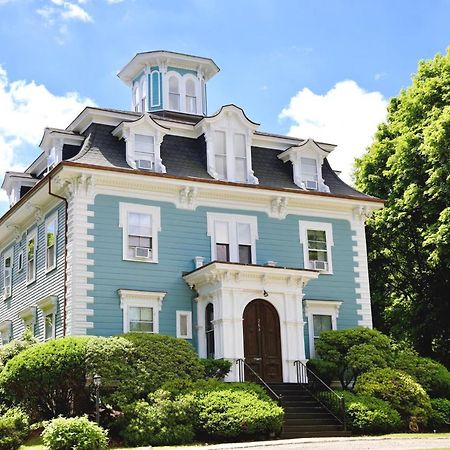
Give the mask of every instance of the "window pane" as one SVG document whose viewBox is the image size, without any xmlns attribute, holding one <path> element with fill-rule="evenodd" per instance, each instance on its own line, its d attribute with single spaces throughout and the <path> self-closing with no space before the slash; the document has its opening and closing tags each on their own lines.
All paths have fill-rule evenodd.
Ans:
<svg viewBox="0 0 450 450">
<path fill-rule="evenodd" d="M 45 339 L 47 340 L 53 338 L 53 331 L 54 319 L 54 315 L 52 314 L 48 314 L 50 315 L 45 316 L 44 327 L 44 331 Z"/>
<path fill-rule="evenodd" d="M 149 307 L 128 307 L 129 331 L 144 332 L 153 332 L 153 308 Z"/>
<path fill-rule="evenodd" d="M 242 134 L 235 133 L 237 134 L 234 134 L 234 152 L 236 157 L 246 158 L 246 145 L 245 136 Z"/>
<path fill-rule="evenodd" d="M 216 131 L 215 134 L 215 154 L 218 155 L 226 155 L 226 140 L 225 133 L 221 131 Z"/>
<path fill-rule="evenodd" d="M 186 82 L 186 95 L 190 96 L 195 97 L 196 94 L 195 89 L 195 84 L 193 80 L 192 79 L 188 79 Z"/>
<path fill-rule="evenodd" d="M 327 262 L 327 252 L 325 251 L 317 251 L 313 250 L 308 252 L 310 262 L 311 261 L 322 261 Z"/>
<path fill-rule="evenodd" d="M 217 245 L 216 243 L 216 260 L 220 261 L 229 262 L 229 245 L 227 244 L 222 244 L 218 243 Z"/>
<path fill-rule="evenodd" d="M 228 224 L 229 223 L 225 222 L 216 221 L 215 224 L 215 239 L 217 243 L 224 243 L 228 244 L 229 242 L 229 237 Z"/>
<path fill-rule="evenodd" d="M 322 331 L 332 330 L 332 319 L 330 315 L 313 315 L 313 321 L 314 337 L 318 337 Z"/>
<path fill-rule="evenodd" d="M 318 177 L 317 170 L 317 163 L 316 159 L 310 158 L 301 158 L 301 167 L 303 178 L 306 180 L 312 180 L 317 181 Z"/>
<path fill-rule="evenodd" d="M 28 259 L 29 261 L 33 259 L 34 259 L 35 243 L 34 237 L 33 239 L 28 240 L 27 251 Z"/>
<path fill-rule="evenodd" d="M 130 321 L 129 327 L 129 331 L 134 332 L 141 332 L 152 333 L 153 331 L 153 323 L 151 322 L 144 322 L 140 321 L 138 322 L 134 322 Z"/>
<path fill-rule="evenodd" d="M 55 246 L 53 245 L 47 249 L 47 269 L 52 268 L 55 264 Z"/>
<path fill-rule="evenodd" d="M 180 335 L 183 336 L 187 336 L 188 334 L 188 317 L 186 314 L 182 314 L 180 315 L 179 316 L 179 325 Z"/>
<path fill-rule="evenodd" d="M 197 111 L 197 108 L 196 97 L 186 95 L 186 111 L 189 113 L 193 113 L 194 115 Z"/>
<path fill-rule="evenodd" d="M 178 79 L 174 76 L 173 76 L 169 78 L 169 92 L 179 94 L 179 83 Z"/>
<path fill-rule="evenodd" d="M 145 237 L 151 236 L 151 216 L 147 214 L 133 213 L 129 212 L 128 215 L 128 234 L 135 236 L 147 236 Z"/>
<path fill-rule="evenodd" d="M 226 179 L 227 177 L 226 161 L 226 157 L 224 156 L 216 155 L 215 158 L 215 169 L 220 179 Z"/>
<path fill-rule="evenodd" d="M 250 245 L 252 244 L 251 237 L 251 229 L 250 224 L 246 223 L 239 223 L 237 224 L 238 244 L 245 244 Z"/>
<path fill-rule="evenodd" d="M 135 150 L 137 159 L 140 159 L 138 155 L 144 156 L 152 157 L 154 153 L 154 136 L 149 136 L 137 134 L 135 136 Z"/>
<path fill-rule="evenodd" d="M 251 246 L 249 245 L 239 245 L 239 262 L 243 264 L 250 264 L 252 263 L 251 256 Z"/>
<path fill-rule="evenodd" d="M 247 163 L 245 158 L 235 158 L 235 181 L 240 182 L 246 182 L 247 180 Z"/>
<path fill-rule="evenodd" d="M 11 257 L 8 257 L 5 259 L 5 263 L 4 264 L 5 268 L 10 268 L 11 266 Z"/>
<path fill-rule="evenodd" d="M 56 236 L 55 232 L 56 224 L 54 220 L 47 225 L 47 237 L 46 241 L 47 247 L 49 247 L 55 244 L 55 236 Z"/>
<path fill-rule="evenodd" d="M 327 261 L 327 253 L 326 232 L 323 230 L 307 230 L 308 242 L 308 252 L 310 261 Z"/>
<path fill-rule="evenodd" d="M 179 111 L 180 109 L 180 96 L 179 94 L 169 93 L 169 109 Z"/>
</svg>

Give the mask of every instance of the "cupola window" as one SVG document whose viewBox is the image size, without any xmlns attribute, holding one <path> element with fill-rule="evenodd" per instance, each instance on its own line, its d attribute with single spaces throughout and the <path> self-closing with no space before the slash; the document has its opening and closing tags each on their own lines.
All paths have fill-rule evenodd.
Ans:
<svg viewBox="0 0 450 450">
<path fill-rule="evenodd" d="M 141 112 L 145 112 L 146 110 L 146 89 L 145 76 L 143 76 L 140 83 L 141 99 L 141 106 L 140 110 Z"/>
<path fill-rule="evenodd" d="M 137 84 L 134 88 L 134 92 L 133 96 L 134 102 L 134 108 L 135 112 L 139 112 L 139 89 Z"/>
<path fill-rule="evenodd" d="M 169 108 L 172 110 L 179 111 L 180 109 L 180 84 L 178 78 L 175 76 L 171 76 L 169 79 Z"/>
<path fill-rule="evenodd" d="M 196 89 L 194 80 L 190 78 L 186 82 L 185 91 L 186 89 L 185 103 L 186 101 L 186 112 L 194 114 L 197 112 L 197 104 Z"/>
</svg>

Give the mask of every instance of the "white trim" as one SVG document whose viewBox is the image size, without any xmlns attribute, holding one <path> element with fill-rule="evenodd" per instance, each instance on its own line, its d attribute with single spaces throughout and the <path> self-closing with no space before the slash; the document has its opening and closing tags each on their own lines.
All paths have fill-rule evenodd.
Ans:
<svg viewBox="0 0 450 450">
<path fill-rule="evenodd" d="M 25 252 L 26 258 L 25 257 L 26 263 L 26 285 L 28 286 L 36 281 L 37 267 L 37 256 L 38 238 L 37 229 L 35 226 L 32 231 L 27 233 Z M 33 238 L 34 240 L 34 271 L 33 276 L 30 280 L 29 275 L 28 245 Z"/>
<path fill-rule="evenodd" d="M 12 247 L 3 253 L 3 300 L 6 300 L 12 296 L 13 278 L 14 256 L 14 248 Z M 9 272 L 10 270 L 9 279 L 9 288 L 7 292 L 6 285 L 6 259 L 10 258 L 10 265 Z"/>
<path fill-rule="evenodd" d="M 44 238 L 45 244 L 45 272 L 48 273 L 54 270 L 57 266 L 57 258 L 58 236 L 59 226 L 58 216 L 58 212 L 56 212 L 51 215 L 45 220 Z M 54 221 L 55 227 L 55 232 L 54 255 L 54 264 L 50 267 L 48 267 L 48 257 L 47 234 L 47 229 L 48 225 Z"/>
<path fill-rule="evenodd" d="M 181 311 L 177 310 L 176 313 L 176 336 L 177 338 L 188 339 L 192 339 L 192 312 L 190 311 Z M 187 333 L 184 335 L 181 334 L 181 326 L 180 319 L 181 321 L 181 316 L 186 316 L 187 324 Z"/>
<path fill-rule="evenodd" d="M 37 307 L 41 310 L 43 318 L 43 325 L 44 323 L 43 332 L 43 340 L 45 341 L 56 338 L 56 324 L 57 302 L 57 295 L 51 295 L 44 298 L 37 302 Z M 46 338 L 46 318 L 52 315 L 52 322 L 51 337 Z"/>
<path fill-rule="evenodd" d="M 151 263 L 159 263 L 158 254 L 158 234 L 161 230 L 160 207 L 131 203 L 119 202 L 119 227 L 122 228 L 122 236 L 123 260 L 132 261 Z M 150 258 L 142 258 L 130 257 L 128 253 L 128 213 L 137 213 L 149 215 L 151 216 L 152 231 L 152 254 Z"/>
<path fill-rule="evenodd" d="M 159 333 L 159 313 L 161 310 L 163 300 L 166 294 L 165 292 L 139 291 L 134 290 L 120 289 L 118 291 L 120 299 L 120 306 L 123 311 L 123 331 L 129 333 L 128 307 L 149 307 L 153 308 L 153 333 Z"/>
<path fill-rule="evenodd" d="M 334 245 L 333 236 L 332 223 L 307 221 L 299 220 L 299 231 L 300 243 L 303 249 L 303 255 L 304 267 L 310 269 L 314 269 L 312 262 L 309 260 L 307 231 L 310 230 L 325 231 L 326 235 L 327 253 L 327 270 L 324 270 L 320 273 L 327 274 L 333 274 L 332 253 L 332 246 Z"/>
<path fill-rule="evenodd" d="M 239 255 L 237 229 L 237 224 L 241 223 L 250 225 L 251 241 L 251 250 L 252 264 L 256 264 L 256 242 L 259 238 L 258 234 L 257 217 L 253 216 L 218 213 L 207 212 L 207 234 L 211 239 L 211 260 L 217 260 L 216 247 L 215 224 L 217 222 L 224 222 L 228 224 L 229 240 L 229 248 L 230 262 L 239 262 Z"/>
<path fill-rule="evenodd" d="M 37 311 L 37 307 L 35 306 L 31 306 L 19 311 L 18 316 L 23 322 L 25 330 L 29 327 L 33 336 L 34 336 L 35 332 L 35 327 Z"/>
<path fill-rule="evenodd" d="M 305 310 L 305 314 L 308 320 L 308 328 L 309 342 L 310 358 L 313 358 L 315 355 L 314 340 L 314 336 L 313 315 L 324 315 L 331 316 L 332 327 L 333 331 L 337 329 L 337 319 L 339 315 L 339 309 L 343 302 L 342 301 L 320 300 L 304 300 Z"/>
<path fill-rule="evenodd" d="M 161 85 L 161 74 L 159 70 L 152 70 L 150 73 L 150 98 L 151 96 L 150 102 L 150 106 L 151 108 L 155 107 L 159 107 L 162 106 Z M 159 103 L 153 103 L 154 96 L 153 85 L 153 74 L 157 74 L 158 85 L 157 90 L 157 91 Z"/>
</svg>

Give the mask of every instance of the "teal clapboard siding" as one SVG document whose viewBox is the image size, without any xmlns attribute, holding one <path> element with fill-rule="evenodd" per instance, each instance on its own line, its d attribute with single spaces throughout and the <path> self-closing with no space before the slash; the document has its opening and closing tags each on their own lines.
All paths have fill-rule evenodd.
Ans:
<svg viewBox="0 0 450 450">
<path fill-rule="evenodd" d="M 91 334 L 108 336 L 121 333 L 123 325 L 118 289 L 161 291 L 167 292 L 160 314 L 160 333 L 176 335 L 176 310 L 193 310 L 194 316 L 193 293 L 182 279 L 182 274 L 194 269 L 193 257 L 204 256 L 207 263 L 211 260 L 211 242 L 207 232 L 207 211 L 231 214 L 245 214 L 257 217 L 259 238 L 256 244 L 257 264 L 264 264 L 271 259 L 281 266 L 303 268 L 303 254 L 299 239 L 299 220 L 305 220 L 332 223 L 334 242 L 332 253 L 334 275 L 322 275 L 309 284 L 305 291 L 305 299 L 338 300 L 343 301 L 338 320 L 338 328 L 357 326 L 358 319 L 355 288 L 352 233 L 349 222 L 344 220 L 289 215 L 283 220 L 269 218 L 265 213 L 231 209 L 199 207 L 194 211 L 179 209 L 169 203 L 103 195 L 98 195 L 90 208 L 94 213 L 90 220 L 95 226 L 89 233 L 94 235 L 92 258 L 94 262 L 92 269 L 94 276 L 89 282 L 95 287 L 89 294 L 94 298 Z M 157 264 L 128 261 L 122 260 L 122 230 L 119 226 L 119 202 L 157 206 L 161 208 L 161 230 L 158 236 L 159 260 Z M 308 340 L 304 346 L 308 349 Z"/>
<path fill-rule="evenodd" d="M 161 77 L 160 73 L 156 67 L 156 69 L 152 68 L 151 74 L 149 74 L 148 79 L 149 80 L 148 85 L 149 88 L 148 99 L 151 99 L 149 106 L 149 110 L 153 111 L 162 109 L 162 99 L 160 94 L 162 93 Z"/>
<path fill-rule="evenodd" d="M 38 301 L 51 295 L 56 295 L 58 299 L 56 318 L 56 337 L 63 336 L 63 312 L 64 290 L 65 224 L 65 203 L 61 204 L 47 213 L 42 221 L 28 228 L 18 240 L 2 250 L 0 257 L 0 292 L 3 293 L 4 276 L 3 271 L 5 253 L 13 246 L 13 253 L 12 296 L 5 301 L 0 298 L 0 317 L 4 320 L 12 320 L 12 338 L 20 338 L 24 331 L 24 325 L 17 313 L 31 306 L 35 306 Z M 45 269 L 46 238 L 45 223 L 47 218 L 51 216 L 56 212 L 58 219 L 57 244 L 56 248 L 57 264 L 55 269 L 47 273 Z M 32 232 L 37 231 L 36 279 L 32 284 L 26 285 L 26 250 L 27 234 Z M 44 319 L 38 307 L 34 331 L 36 337 L 42 340 L 44 331 Z M 18 271 L 18 259 L 21 252 L 24 256 L 24 266 L 22 270 Z"/>
</svg>

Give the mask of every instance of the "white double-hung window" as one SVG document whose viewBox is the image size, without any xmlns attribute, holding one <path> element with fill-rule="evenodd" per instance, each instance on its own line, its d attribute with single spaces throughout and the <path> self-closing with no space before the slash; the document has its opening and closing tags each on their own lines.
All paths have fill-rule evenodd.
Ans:
<svg viewBox="0 0 450 450">
<path fill-rule="evenodd" d="M 246 136 L 240 133 L 234 133 L 234 159 L 235 177 L 235 181 L 240 182 L 247 182 L 248 174 L 247 161 Z"/>
<path fill-rule="evenodd" d="M 11 296 L 12 292 L 12 279 L 13 257 L 13 253 L 12 248 L 4 254 L 3 269 L 3 286 L 4 284 L 3 293 L 3 297 L 5 300 Z"/>
<path fill-rule="evenodd" d="M 226 135 L 224 131 L 215 131 L 214 136 L 215 143 L 214 147 L 215 161 L 215 170 L 217 174 L 219 179 L 226 180 L 227 178 L 227 163 L 226 140 Z"/>
<path fill-rule="evenodd" d="M 134 134 L 134 146 L 136 162 L 137 169 L 154 170 L 155 166 L 155 154 L 154 137 L 146 135 L 138 134 Z"/>
<path fill-rule="evenodd" d="M 301 221 L 299 222 L 300 234 L 300 241 L 303 247 L 304 268 L 320 270 L 325 273 L 332 273 L 332 256 L 331 251 L 333 244 L 332 224 L 328 223 Z"/>
<path fill-rule="evenodd" d="M 48 272 L 55 268 L 57 259 L 56 260 L 57 236 L 57 216 L 55 215 L 46 220 L 46 271 Z"/>
<path fill-rule="evenodd" d="M 27 284 L 34 282 L 36 278 L 36 264 L 37 242 L 37 237 L 36 230 L 28 235 L 27 240 Z"/>
<path fill-rule="evenodd" d="M 158 263 L 158 233 L 160 230 L 160 208 L 156 207 L 137 204 L 120 203 L 119 220 L 119 225 L 123 231 L 123 259 L 126 260 Z"/>
<path fill-rule="evenodd" d="M 258 239 L 257 228 L 257 218 L 253 216 L 235 215 L 230 215 L 218 213 L 207 213 L 208 229 L 208 234 L 211 238 L 211 259 L 226 262 L 233 262 L 245 264 L 256 264 L 256 240 Z"/>
<path fill-rule="evenodd" d="M 313 190 L 318 190 L 319 182 L 317 161 L 318 160 L 314 158 L 302 157 L 300 158 L 301 172 L 301 176 L 302 182 L 306 189 Z"/>
</svg>

